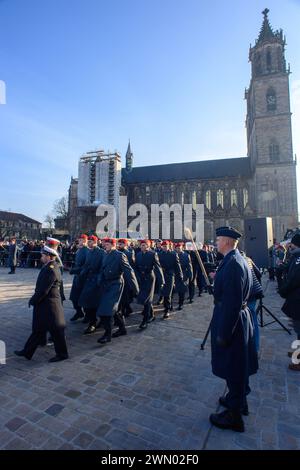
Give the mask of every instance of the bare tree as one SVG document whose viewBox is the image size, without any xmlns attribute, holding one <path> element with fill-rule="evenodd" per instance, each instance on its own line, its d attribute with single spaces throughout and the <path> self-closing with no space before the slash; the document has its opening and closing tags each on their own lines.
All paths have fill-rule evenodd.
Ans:
<svg viewBox="0 0 300 470">
<path fill-rule="evenodd" d="M 45 217 L 44 222 L 47 226 L 47 228 L 52 229 L 54 228 L 54 217 L 50 214 L 52 213 L 48 213 Z"/>
<path fill-rule="evenodd" d="M 53 208 L 54 213 L 57 218 L 67 218 L 68 216 L 68 200 L 67 196 L 65 196 L 55 201 Z"/>
</svg>

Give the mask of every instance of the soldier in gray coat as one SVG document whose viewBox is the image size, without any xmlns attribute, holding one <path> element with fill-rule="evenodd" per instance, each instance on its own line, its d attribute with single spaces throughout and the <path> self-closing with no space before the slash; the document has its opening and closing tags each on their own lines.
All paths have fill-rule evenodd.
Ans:
<svg viewBox="0 0 300 470">
<path fill-rule="evenodd" d="M 100 273 L 98 277 L 98 285 L 100 288 L 100 302 L 97 310 L 97 314 L 100 318 L 105 330 L 104 334 L 98 341 L 101 345 L 111 341 L 111 337 L 116 337 L 127 334 L 123 316 L 117 314 L 119 304 L 124 286 L 124 278 L 129 290 L 135 297 L 139 292 L 139 286 L 134 272 L 129 263 L 126 255 L 116 249 L 116 240 L 112 238 L 106 238 L 102 240 L 106 253 L 103 258 L 103 261 Z M 118 330 L 112 334 L 112 318 L 115 317 Z"/>
<path fill-rule="evenodd" d="M 70 270 L 70 274 L 74 275 L 72 286 L 70 294 L 70 299 L 76 312 L 74 316 L 69 320 L 73 322 L 79 319 L 84 317 L 84 313 L 81 306 L 78 305 L 78 301 L 82 290 L 84 286 L 84 280 L 80 279 L 80 274 L 84 266 L 89 249 L 88 250 L 87 244 L 88 236 L 84 234 L 80 236 L 78 241 L 79 247 L 76 253 L 75 259 L 75 263 Z"/>
</svg>

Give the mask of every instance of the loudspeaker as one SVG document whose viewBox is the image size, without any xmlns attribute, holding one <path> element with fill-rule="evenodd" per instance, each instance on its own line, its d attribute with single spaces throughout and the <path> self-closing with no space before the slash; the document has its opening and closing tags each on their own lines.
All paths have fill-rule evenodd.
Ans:
<svg viewBox="0 0 300 470">
<path fill-rule="evenodd" d="M 273 236 L 272 217 L 266 217 L 262 218 L 245 219 L 244 224 L 245 246 L 245 251 L 247 256 L 251 257 L 256 265 L 260 268 L 267 268 L 269 265 L 269 255 L 268 250 L 272 247 L 273 243 Z"/>
</svg>

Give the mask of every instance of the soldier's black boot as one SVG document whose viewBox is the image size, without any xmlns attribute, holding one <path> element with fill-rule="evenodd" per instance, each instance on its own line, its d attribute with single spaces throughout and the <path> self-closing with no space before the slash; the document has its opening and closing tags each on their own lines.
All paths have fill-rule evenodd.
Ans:
<svg viewBox="0 0 300 470">
<path fill-rule="evenodd" d="M 81 309 L 77 309 L 76 313 L 75 314 L 70 320 L 72 322 L 74 322 L 80 319 L 84 318 L 84 314 Z"/>
<path fill-rule="evenodd" d="M 230 429 L 237 432 L 244 432 L 244 424 L 241 413 L 238 411 L 230 410 L 226 410 L 222 412 L 217 414 L 210 414 L 210 422 L 215 426 L 221 429 Z"/>
<path fill-rule="evenodd" d="M 219 402 L 223 407 L 228 408 L 228 404 L 226 399 L 227 398 L 223 396 L 219 398 Z M 242 415 L 246 416 L 250 415 L 249 414 L 248 404 L 246 403 L 242 410 Z"/>
<path fill-rule="evenodd" d="M 123 329 L 124 328 L 120 329 L 120 328 L 111 335 L 113 336 L 111 337 L 116 338 L 120 336 L 127 335 L 127 330 L 125 328 Z"/>
<path fill-rule="evenodd" d="M 29 357 L 26 355 L 24 350 L 16 351 L 18 350 L 14 351 L 14 354 L 19 357 L 24 357 L 28 360 L 31 360 L 31 357 Z"/>
<path fill-rule="evenodd" d="M 106 334 L 105 333 L 102 337 L 97 340 L 97 342 L 101 344 L 105 344 L 109 342 L 111 342 L 111 336 L 110 336 Z"/>
<path fill-rule="evenodd" d="M 96 332 L 96 326 L 95 324 L 91 324 L 85 329 L 83 334 L 86 335 L 92 334 Z"/>
</svg>

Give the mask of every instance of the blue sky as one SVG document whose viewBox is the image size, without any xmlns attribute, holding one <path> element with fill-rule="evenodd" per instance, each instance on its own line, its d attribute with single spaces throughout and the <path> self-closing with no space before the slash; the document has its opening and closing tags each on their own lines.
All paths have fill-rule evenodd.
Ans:
<svg viewBox="0 0 300 470">
<path fill-rule="evenodd" d="M 0 105 L 0 209 L 24 213 L 41 221 L 52 208 L 54 201 L 66 193 L 71 175 L 77 176 L 78 158 L 86 151 L 100 148 L 119 151 L 124 158 L 129 138 L 131 138 L 135 166 L 246 155 L 246 135 L 244 125 L 246 109 L 243 93 L 250 81 L 249 46 L 257 38 L 262 21 L 261 11 L 267 6 L 270 10 L 270 21 L 274 29 L 282 28 L 287 37 L 287 61 L 291 63 L 292 74 L 290 80 L 293 117 L 294 151 L 300 157 L 300 33 L 300 0 L 206 1 L 202 0 L 0 0 L 0 79 L 6 83 L 6 105 Z"/>
</svg>

